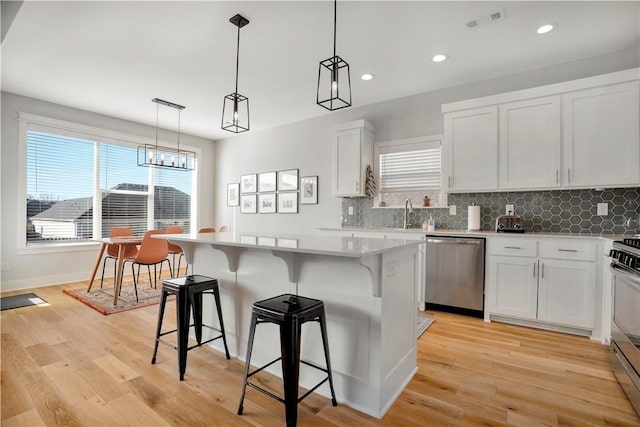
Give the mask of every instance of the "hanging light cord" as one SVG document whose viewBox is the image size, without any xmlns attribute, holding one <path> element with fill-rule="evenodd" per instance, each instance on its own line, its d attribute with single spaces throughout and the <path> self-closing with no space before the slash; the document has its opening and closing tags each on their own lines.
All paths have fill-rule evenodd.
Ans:
<svg viewBox="0 0 640 427">
<path fill-rule="evenodd" d="M 334 59 L 336 55 L 336 43 L 337 35 L 336 37 L 337 19 L 337 0 L 334 0 L 334 48 L 333 50 L 334 55 Z"/>
<path fill-rule="evenodd" d="M 159 114 L 159 105 L 160 104 L 156 103 L 156 129 L 155 142 L 156 150 L 157 152 L 158 144 L 158 136 L 159 118 L 158 120 Z"/>
<path fill-rule="evenodd" d="M 181 111 L 182 110 L 178 109 L 178 131 L 177 146 L 178 156 L 180 153 L 180 134 L 181 136 L 180 129 Z"/>
<path fill-rule="evenodd" d="M 238 89 L 238 84 L 239 64 L 239 52 L 240 32 L 240 25 L 238 25 L 237 42 L 237 49 L 236 68 L 236 85 L 235 89 L 236 97 L 237 99 Z"/>
</svg>

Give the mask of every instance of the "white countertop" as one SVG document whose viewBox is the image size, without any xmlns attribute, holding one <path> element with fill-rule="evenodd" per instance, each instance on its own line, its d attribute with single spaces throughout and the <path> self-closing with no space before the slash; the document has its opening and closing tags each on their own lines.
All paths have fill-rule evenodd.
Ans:
<svg viewBox="0 0 640 427">
<path fill-rule="evenodd" d="M 475 231 L 459 230 L 439 229 L 435 231 L 427 231 L 420 229 L 382 228 L 353 228 L 323 227 L 318 230 L 336 231 L 355 232 L 405 233 L 411 235 L 428 235 L 451 236 L 488 237 L 504 237 L 517 238 L 521 237 L 532 238 L 566 238 L 589 239 L 595 239 L 618 240 L 622 239 L 626 235 L 602 234 L 580 233 L 564 233 L 542 232 L 509 233 L 490 231 Z M 633 236 L 633 233 L 628 234 Z"/>
<path fill-rule="evenodd" d="M 312 234 L 267 234 L 247 232 L 199 233 L 194 233 L 188 234 L 162 234 L 152 236 L 156 238 L 165 238 L 175 243 L 184 242 L 203 244 L 209 244 L 213 246 L 244 248 L 256 248 L 286 252 L 359 258 L 377 254 L 403 247 L 420 244 L 420 241 L 407 241 L 400 239 L 385 239 Z"/>
</svg>

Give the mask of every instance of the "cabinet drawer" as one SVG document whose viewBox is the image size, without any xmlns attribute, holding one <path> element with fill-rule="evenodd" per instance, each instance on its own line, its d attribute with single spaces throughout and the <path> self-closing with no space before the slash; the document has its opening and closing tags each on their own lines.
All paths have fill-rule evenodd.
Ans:
<svg viewBox="0 0 640 427">
<path fill-rule="evenodd" d="M 491 238 L 488 243 L 488 253 L 491 255 L 515 256 L 530 257 L 537 257 L 537 242 L 535 239 L 521 238 Z"/>
<path fill-rule="evenodd" d="M 592 241 L 587 241 L 568 239 L 541 239 L 539 242 L 540 257 L 558 259 L 569 260 L 596 261 L 596 242 Z"/>
</svg>

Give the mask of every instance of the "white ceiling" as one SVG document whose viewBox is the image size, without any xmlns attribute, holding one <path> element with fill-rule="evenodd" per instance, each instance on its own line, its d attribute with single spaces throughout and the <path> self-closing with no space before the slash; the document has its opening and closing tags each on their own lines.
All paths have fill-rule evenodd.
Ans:
<svg viewBox="0 0 640 427">
<path fill-rule="evenodd" d="M 24 2 L 2 42 L 2 90 L 155 126 L 155 105 L 149 101 L 156 97 L 187 106 L 182 113 L 182 131 L 216 140 L 234 135 L 220 129 L 223 97 L 234 91 L 237 29 L 228 19 L 239 12 L 252 22 L 241 30 L 239 92 L 250 99 L 251 131 L 260 130 L 329 113 L 315 103 L 319 61 L 332 56 L 333 1 L 289 1 L 111 2 Z M 639 47 L 639 1 L 613 2 L 541 1 L 533 2 L 338 1 L 338 54 L 351 65 L 354 107 L 607 53 Z M 469 31 L 466 21 L 504 9 L 507 18 Z M 557 30 L 542 36 L 536 34 L 537 26 L 550 21 L 560 24 Z M 161 116 L 162 126 L 175 130 L 175 110 L 172 116 Z M 451 57 L 442 64 L 432 63 L 431 56 L 442 51 Z M 377 77 L 368 83 L 360 80 L 359 76 L 368 71 Z"/>
</svg>

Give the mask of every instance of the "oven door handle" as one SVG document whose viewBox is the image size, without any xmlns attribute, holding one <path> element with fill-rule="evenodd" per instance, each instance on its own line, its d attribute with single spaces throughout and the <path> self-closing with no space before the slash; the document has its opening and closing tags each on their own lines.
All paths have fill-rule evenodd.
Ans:
<svg viewBox="0 0 640 427">
<path fill-rule="evenodd" d="M 615 274 L 619 274 L 626 277 L 627 278 L 633 282 L 636 286 L 640 287 L 640 276 L 632 273 L 630 273 L 624 269 L 618 266 L 614 265 L 610 265 L 611 270 Z"/>
</svg>

